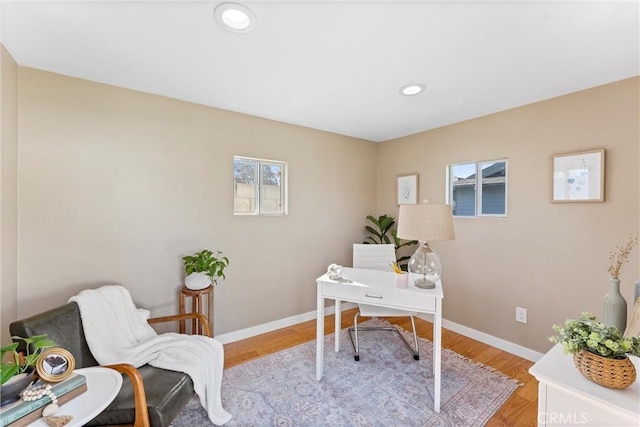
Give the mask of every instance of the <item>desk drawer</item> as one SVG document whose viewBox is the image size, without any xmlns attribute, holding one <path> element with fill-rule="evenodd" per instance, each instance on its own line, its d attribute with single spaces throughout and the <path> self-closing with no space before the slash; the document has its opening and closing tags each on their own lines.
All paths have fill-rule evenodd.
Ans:
<svg viewBox="0 0 640 427">
<path fill-rule="evenodd" d="M 435 312 L 436 304 L 436 296 L 421 290 L 411 288 L 407 289 L 375 289 L 364 286 L 323 282 L 323 293 L 325 298 L 329 298 L 358 303 L 362 303 L 382 306 L 414 311 L 431 313 Z"/>
</svg>

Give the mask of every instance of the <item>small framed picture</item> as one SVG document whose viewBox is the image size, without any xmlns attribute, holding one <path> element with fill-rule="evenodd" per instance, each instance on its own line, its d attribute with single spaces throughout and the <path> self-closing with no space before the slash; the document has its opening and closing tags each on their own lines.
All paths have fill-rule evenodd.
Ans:
<svg viewBox="0 0 640 427">
<path fill-rule="evenodd" d="M 416 173 L 411 174 L 401 175 L 397 177 L 397 205 L 408 204 L 416 204 L 418 200 L 418 187 L 419 183 L 418 179 L 419 175 Z"/>
<path fill-rule="evenodd" d="M 60 348 L 51 348 L 44 351 L 39 357 L 36 363 L 36 368 L 38 376 L 43 380 L 47 382 L 59 382 L 65 380 L 72 374 L 75 367 L 75 360 L 71 353 L 64 349 Z"/>
<path fill-rule="evenodd" d="M 553 155 L 552 162 L 553 178 L 552 198 L 553 202 L 604 202 L 605 154 L 605 149 L 587 151 Z"/>
</svg>

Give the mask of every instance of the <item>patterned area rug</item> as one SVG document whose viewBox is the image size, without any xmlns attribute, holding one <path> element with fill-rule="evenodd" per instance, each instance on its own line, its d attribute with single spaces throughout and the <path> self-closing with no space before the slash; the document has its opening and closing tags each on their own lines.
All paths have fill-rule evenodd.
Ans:
<svg viewBox="0 0 640 427">
<path fill-rule="evenodd" d="M 333 334 L 325 336 L 325 367 L 323 380 L 315 381 L 315 340 L 225 370 L 222 387 L 223 407 L 235 417 L 225 426 L 293 426 L 297 427 L 332 426 L 482 426 L 518 387 L 518 382 L 490 368 L 472 361 L 452 351 L 443 349 L 442 357 L 441 414 L 433 413 L 433 396 L 432 343 L 425 339 L 419 339 L 420 361 L 415 361 L 397 335 L 390 331 L 360 332 L 360 362 L 355 362 L 347 332 L 343 329 L 340 353 L 333 351 Z M 212 425 L 195 396 L 174 422 L 173 427 L 191 427 Z M 362 323 L 363 327 L 389 324 L 376 318 Z M 409 342 L 413 343 L 412 334 L 403 331 Z"/>
</svg>

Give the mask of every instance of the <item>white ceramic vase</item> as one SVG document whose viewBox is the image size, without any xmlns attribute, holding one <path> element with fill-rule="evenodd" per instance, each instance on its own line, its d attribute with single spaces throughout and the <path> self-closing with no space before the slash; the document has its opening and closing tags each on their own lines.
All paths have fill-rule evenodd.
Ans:
<svg viewBox="0 0 640 427">
<path fill-rule="evenodd" d="M 212 282 L 210 277 L 204 272 L 196 272 L 189 275 L 185 277 L 185 285 L 188 289 L 195 290 L 199 290 L 204 289 L 211 285 Z"/>
<path fill-rule="evenodd" d="M 603 319 L 602 323 L 606 326 L 615 326 L 622 334 L 625 332 L 627 316 L 627 302 L 621 294 L 620 291 L 620 280 L 613 278 L 609 279 L 610 285 L 610 291 L 606 295 L 603 302 Z"/>
</svg>

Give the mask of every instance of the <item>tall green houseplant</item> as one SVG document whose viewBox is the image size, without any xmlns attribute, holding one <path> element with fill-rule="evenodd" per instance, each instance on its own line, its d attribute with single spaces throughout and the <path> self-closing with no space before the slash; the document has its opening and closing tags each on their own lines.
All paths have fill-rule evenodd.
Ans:
<svg viewBox="0 0 640 427">
<path fill-rule="evenodd" d="M 371 215 L 367 216 L 367 220 L 371 222 L 372 225 L 366 225 L 364 229 L 372 235 L 367 237 L 363 244 L 394 244 L 397 258 L 397 262 L 403 271 L 407 271 L 407 262 L 410 258 L 410 255 L 397 256 L 399 255 L 398 251 L 402 248 L 418 244 L 418 242 L 414 240 L 409 240 L 403 241 L 397 237 L 397 229 L 393 228 L 395 224 L 395 218 L 385 214 L 380 216 L 377 218 Z"/>
</svg>

